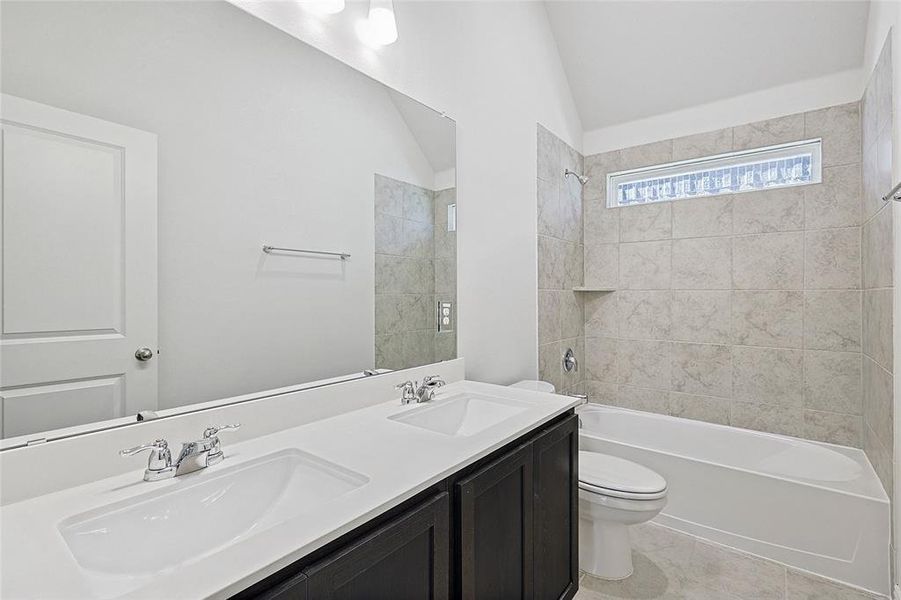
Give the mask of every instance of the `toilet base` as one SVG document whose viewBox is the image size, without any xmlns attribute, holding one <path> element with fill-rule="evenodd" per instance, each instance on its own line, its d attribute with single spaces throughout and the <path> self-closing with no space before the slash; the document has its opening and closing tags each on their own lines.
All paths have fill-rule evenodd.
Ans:
<svg viewBox="0 0 901 600">
<path fill-rule="evenodd" d="M 618 580 L 628 578 L 633 572 L 630 537 L 627 525 L 618 522 L 584 519 L 580 518 L 579 529 L 579 563 L 580 569 L 598 578 L 610 580 Z"/>
</svg>

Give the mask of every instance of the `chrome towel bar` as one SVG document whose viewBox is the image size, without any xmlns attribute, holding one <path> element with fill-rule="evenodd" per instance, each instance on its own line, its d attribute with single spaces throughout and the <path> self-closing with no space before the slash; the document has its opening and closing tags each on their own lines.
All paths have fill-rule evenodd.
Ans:
<svg viewBox="0 0 901 600">
<path fill-rule="evenodd" d="M 346 260 L 352 256 L 350 254 L 342 252 L 331 252 L 325 251 L 309 250 L 263 245 L 262 250 L 266 253 L 272 253 L 273 251 L 297 253 L 309 254 L 325 256 L 334 256 L 338 257 L 342 260 Z"/>
<path fill-rule="evenodd" d="M 882 197 L 882 200 L 886 202 L 890 200 L 901 201 L 901 182 L 899 182 L 888 194 Z"/>
</svg>

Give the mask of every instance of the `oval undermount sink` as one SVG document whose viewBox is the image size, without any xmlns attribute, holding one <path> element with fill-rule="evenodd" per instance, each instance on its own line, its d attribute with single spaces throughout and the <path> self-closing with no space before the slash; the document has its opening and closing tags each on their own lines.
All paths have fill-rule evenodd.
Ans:
<svg viewBox="0 0 901 600">
<path fill-rule="evenodd" d="M 534 407 L 532 404 L 508 399 L 465 393 L 435 400 L 413 409 L 387 417 L 395 421 L 450 436 L 470 436 L 501 423 Z"/>
<path fill-rule="evenodd" d="M 107 574 L 132 576 L 160 572 L 193 562 L 245 537 L 304 513 L 367 483 L 368 477 L 302 451 L 292 449 L 275 453 L 228 468 L 214 467 L 180 478 L 171 486 L 69 518 L 60 524 L 59 529 L 78 564 L 86 569 Z"/>
</svg>

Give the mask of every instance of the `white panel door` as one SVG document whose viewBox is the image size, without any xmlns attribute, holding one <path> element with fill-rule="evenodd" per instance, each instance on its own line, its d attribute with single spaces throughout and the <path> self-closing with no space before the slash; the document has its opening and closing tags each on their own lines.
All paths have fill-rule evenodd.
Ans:
<svg viewBox="0 0 901 600">
<path fill-rule="evenodd" d="M 157 353 L 157 139 L 153 134 L 4 94 L 0 99 L 2 158 L 2 205 L 0 293 L 0 421 L 4 438 L 133 414 L 157 407 L 157 359 L 137 360 L 135 352 L 144 346 Z"/>
</svg>

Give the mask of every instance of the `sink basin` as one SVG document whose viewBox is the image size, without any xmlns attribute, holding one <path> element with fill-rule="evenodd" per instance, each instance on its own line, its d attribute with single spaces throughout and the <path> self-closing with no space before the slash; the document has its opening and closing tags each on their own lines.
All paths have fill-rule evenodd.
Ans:
<svg viewBox="0 0 901 600">
<path fill-rule="evenodd" d="M 471 436 L 524 412 L 532 408 L 532 404 L 507 399 L 471 394 L 460 394 L 432 401 L 420 407 L 387 417 L 395 421 L 450 436 Z"/>
<path fill-rule="evenodd" d="M 299 450 L 293 449 L 275 453 L 231 467 L 217 466 L 177 479 L 174 484 L 163 489 L 72 517 L 62 522 L 59 530 L 77 562 L 82 568 L 107 574 L 132 576 L 159 572 L 193 562 L 243 538 L 306 512 L 367 483 L 368 477 Z"/>
</svg>

